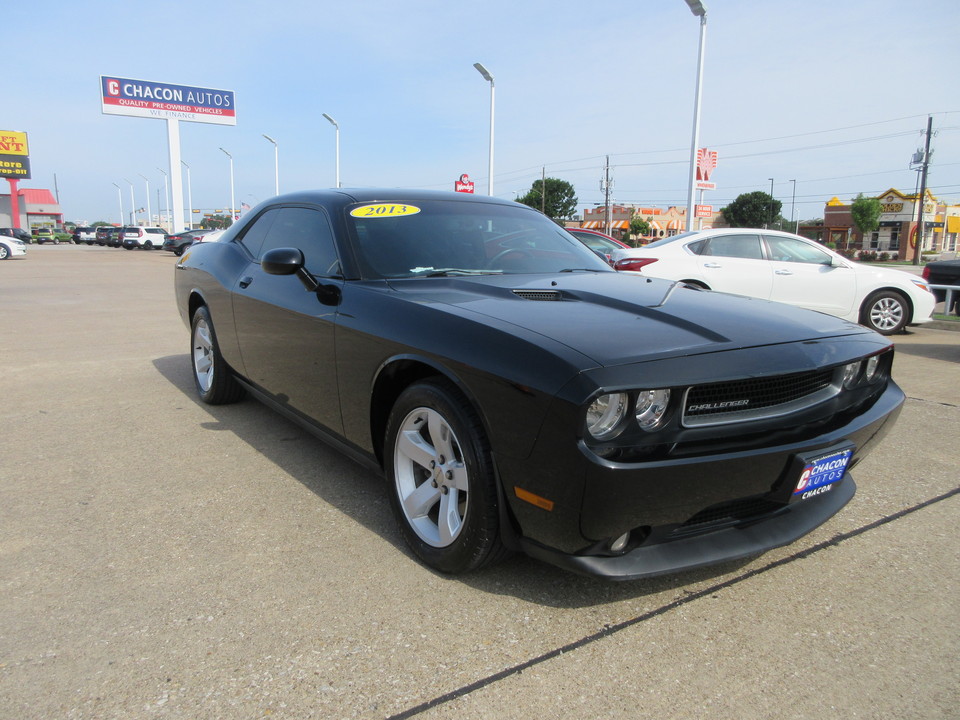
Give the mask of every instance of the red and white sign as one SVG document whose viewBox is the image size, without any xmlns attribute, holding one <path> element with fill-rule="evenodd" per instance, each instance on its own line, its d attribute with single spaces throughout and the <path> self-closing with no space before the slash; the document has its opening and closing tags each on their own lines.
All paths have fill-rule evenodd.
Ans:
<svg viewBox="0 0 960 720">
<path fill-rule="evenodd" d="M 713 205 L 695 205 L 695 210 L 694 215 L 698 218 L 708 218 L 712 217 L 713 213 Z"/>
<path fill-rule="evenodd" d="M 455 183 L 455 191 L 463 193 L 474 193 L 475 189 L 475 183 L 469 180 L 469 175 L 465 173 L 461 175 L 459 179 Z"/>
<path fill-rule="evenodd" d="M 717 164 L 718 153 L 714 151 L 710 151 L 705 148 L 700 148 L 697 152 L 696 175 L 696 189 L 712 190 L 716 188 L 716 184 L 710 181 L 710 177 Z"/>
</svg>

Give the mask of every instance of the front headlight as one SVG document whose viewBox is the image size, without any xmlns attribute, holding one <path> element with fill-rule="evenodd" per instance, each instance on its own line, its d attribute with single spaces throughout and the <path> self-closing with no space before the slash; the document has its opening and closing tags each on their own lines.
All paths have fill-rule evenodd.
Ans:
<svg viewBox="0 0 960 720">
<path fill-rule="evenodd" d="M 586 414 L 587 430 L 592 437 L 597 440 L 607 440 L 613 438 L 623 430 L 622 422 L 627 412 L 628 398 L 625 393 L 610 393 L 598 397 L 589 407 Z"/>
<path fill-rule="evenodd" d="M 861 363 L 860 361 L 856 361 L 843 366 L 842 383 L 843 388 L 848 389 L 853 388 L 856 384 L 859 374 Z"/>
<path fill-rule="evenodd" d="M 640 428 L 646 431 L 652 431 L 658 428 L 663 421 L 669 402 L 671 393 L 669 389 L 657 389 L 638 391 L 635 415 Z"/>
</svg>

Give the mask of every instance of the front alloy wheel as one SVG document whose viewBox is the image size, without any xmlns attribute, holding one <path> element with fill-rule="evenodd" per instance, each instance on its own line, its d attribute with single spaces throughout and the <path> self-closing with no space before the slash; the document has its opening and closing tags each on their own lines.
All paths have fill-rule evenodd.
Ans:
<svg viewBox="0 0 960 720">
<path fill-rule="evenodd" d="M 191 353 L 195 384 L 200 399 L 207 404 L 224 404 L 237 401 L 243 396 L 243 390 L 229 369 L 219 350 L 210 314 L 206 306 L 201 306 L 195 312 L 191 326 Z"/>
<path fill-rule="evenodd" d="M 402 393 L 391 413 L 387 426 L 385 454 L 387 475 L 391 485 L 391 503 L 402 534 L 417 556 L 428 565 L 443 572 L 454 573 L 466 572 L 495 561 L 505 554 L 500 538 L 497 491 L 489 445 L 477 414 L 454 387 L 445 381 L 433 380 L 415 384 Z"/>
<path fill-rule="evenodd" d="M 909 308 L 905 299 L 898 293 L 890 291 L 884 291 L 870 298 L 866 304 L 863 312 L 861 322 L 868 327 L 883 335 L 890 335 L 898 333 L 908 324 Z"/>
</svg>

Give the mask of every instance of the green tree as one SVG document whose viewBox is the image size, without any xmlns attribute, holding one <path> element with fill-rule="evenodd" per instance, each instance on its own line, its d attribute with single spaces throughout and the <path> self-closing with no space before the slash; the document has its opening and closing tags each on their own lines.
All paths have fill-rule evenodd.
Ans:
<svg viewBox="0 0 960 720">
<path fill-rule="evenodd" d="M 780 213 L 783 204 L 764 191 L 755 191 L 741 194 L 729 205 L 721 210 L 725 219 L 731 227 L 755 228 L 770 227 Z"/>
<path fill-rule="evenodd" d="M 546 178 L 545 181 L 540 179 L 536 180 L 529 191 L 521 197 L 517 197 L 517 202 L 527 205 L 536 209 L 542 209 L 547 216 L 555 220 L 563 220 L 572 218 L 575 214 L 578 201 L 573 186 L 569 182 L 555 178 Z M 546 189 L 544 193 L 544 184 Z"/>
<path fill-rule="evenodd" d="M 224 229 L 230 227 L 233 223 L 232 219 L 226 215 L 216 215 L 212 216 L 206 217 L 201 221 L 201 227 L 207 229 Z"/>
<path fill-rule="evenodd" d="M 882 208 L 879 199 L 872 197 L 864 197 L 861 192 L 854 200 L 851 206 L 851 214 L 852 220 L 857 229 L 865 236 L 879 228 L 879 219 L 882 212 Z"/>
</svg>

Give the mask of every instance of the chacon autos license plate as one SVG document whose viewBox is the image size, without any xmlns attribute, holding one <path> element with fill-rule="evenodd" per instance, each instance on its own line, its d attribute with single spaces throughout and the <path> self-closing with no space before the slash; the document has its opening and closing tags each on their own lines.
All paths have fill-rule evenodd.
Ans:
<svg viewBox="0 0 960 720">
<path fill-rule="evenodd" d="M 842 480 L 854 452 L 853 446 L 814 456 L 808 456 L 799 458 L 803 465 L 793 489 L 790 502 L 816 497 L 832 490 L 834 485 Z"/>
</svg>

